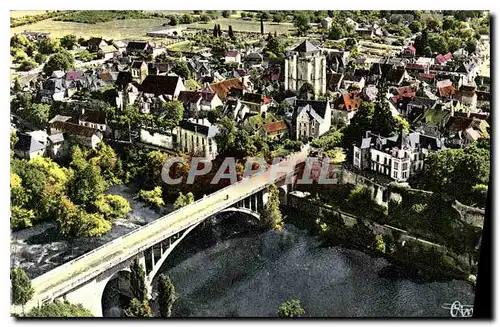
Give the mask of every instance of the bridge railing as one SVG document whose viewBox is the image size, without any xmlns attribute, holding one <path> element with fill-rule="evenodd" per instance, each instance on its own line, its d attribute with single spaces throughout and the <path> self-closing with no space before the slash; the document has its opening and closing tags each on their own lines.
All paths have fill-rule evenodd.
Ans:
<svg viewBox="0 0 500 327">
<path fill-rule="evenodd" d="M 151 228 L 163 222 L 169 217 L 177 214 L 181 211 L 196 205 L 203 201 L 213 197 L 223 192 L 227 192 L 229 188 L 231 188 L 242 183 L 248 182 L 248 177 L 201 198 L 190 204 L 178 209 L 152 222 L 131 231 L 84 254 L 35 278 L 32 281 L 35 287 L 38 281 L 59 273 L 69 266 L 74 264 L 103 249 L 111 246 L 134 234 L 142 231 L 147 228 Z M 135 251 L 131 252 L 126 258 L 120 257 L 116 260 L 112 260 L 104 269 L 111 267 L 137 254 L 151 246 L 150 244 L 140 247 Z M 206 215 L 201 218 L 197 219 L 194 223 L 191 221 L 172 231 L 168 237 L 181 231 L 205 219 Z M 100 272 L 86 274 L 70 284 L 69 289 L 86 279 L 92 278 L 100 273 Z M 252 190 L 242 195 L 237 197 L 235 203 L 251 194 L 261 190 L 274 181 L 270 181 L 263 186 Z M 270 171 L 272 168 L 290 160 L 290 155 L 283 160 L 273 165 L 265 171 Z M 217 208 L 210 211 L 207 215 L 211 215 L 221 209 Z M 286 173 L 284 177 L 288 176 L 288 174 L 295 171 L 295 169 L 290 172 Z M 195 212 L 203 211 L 201 209 Z M 66 289 L 67 287 L 62 288 Z"/>
</svg>

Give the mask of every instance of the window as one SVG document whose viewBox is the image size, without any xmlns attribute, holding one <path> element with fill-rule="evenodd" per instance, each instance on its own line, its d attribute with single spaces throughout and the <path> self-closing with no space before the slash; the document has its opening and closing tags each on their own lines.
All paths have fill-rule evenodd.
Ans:
<svg viewBox="0 0 500 327">
<path fill-rule="evenodd" d="M 403 170 L 404 171 L 408 169 L 408 163 L 404 162 L 406 163 L 403 163 L 402 171 Z"/>
<path fill-rule="evenodd" d="M 380 161 L 380 157 L 377 153 L 376 161 L 379 162 Z"/>
<path fill-rule="evenodd" d="M 395 162 L 394 165 L 394 170 L 399 170 L 399 162 Z"/>
<path fill-rule="evenodd" d="M 414 160 L 416 161 L 418 157 L 418 156 L 416 153 L 414 156 Z"/>
<path fill-rule="evenodd" d="M 387 165 L 387 157 L 384 157 L 384 165 Z"/>
<path fill-rule="evenodd" d="M 403 172 L 402 175 L 403 179 L 406 179 L 407 177 L 407 172 Z"/>
<path fill-rule="evenodd" d="M 393 176 L 396 180 L 398 177 L 397 176 L 397 172 L 395 171 L 393 174 Z"/>
<path fill-rule="evenodd" d="M 360 157 L 360 152 L 358 151 L 355 152 L 355 157 L 359 159 Z"/>
</svg>

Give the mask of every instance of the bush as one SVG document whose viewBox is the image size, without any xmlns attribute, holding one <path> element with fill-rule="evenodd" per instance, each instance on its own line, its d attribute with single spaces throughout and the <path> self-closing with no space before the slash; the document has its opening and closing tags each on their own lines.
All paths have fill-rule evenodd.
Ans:
<svg viewBox="0 0 500 327">
<path fill-rule="evenodd" d="M 129 202 L 124 198 L 122 196 L 109 194 L 105 195 L 100 194 L 94 202 L 93 205 L 96 211 L 102 214 L 107 220 L 111 220 L 120 218 L 124 218 L 131 209 Z"/>
<path fill-rule="evenodd" d="M 148 191 L 146 190 L 142 190 L 138 193 L 137 198 L 147 203 L 152 206 L 156 206 L 157 207 L 165 205 L 164 201 L 162 197 L 162 190 L 160 186 L 156 186 L 153 190 Z"/>
<path fill-rule="evenodd" d="M 305 311 L 302 307 L 299 300 L 288 300 L 281 304 L 279 308 L 279 317 L 286 318 L 299 317 L 305 313 Z"/>
<path fill-rule="evenodd" d="M 23 60 L 18 68 L 21 71 L 29 71 L 37 67 L 37 63 L 35 61 L 28 59 L 24 59 L 26 60 Z"/>
<path fill-rule="evenodd" d="M 35 214 L 34 214 L 33 210 L 28 210 L 17 206 L 13 206 L 11 209 L 11 222 L 10 222 L 12 231 L 13 230 L 17 230 L 25 228 L 32 227 L 32 222 L 35 218 Z"/>
</svg>

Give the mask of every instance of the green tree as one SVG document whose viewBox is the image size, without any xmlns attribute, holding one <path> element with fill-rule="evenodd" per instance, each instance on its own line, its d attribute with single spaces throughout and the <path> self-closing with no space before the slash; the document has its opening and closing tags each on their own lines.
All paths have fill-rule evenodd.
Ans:
<svg viewBox="0 0 500 327">
<path fill-rule="evenodd" d="M 280 205 L 278 188 L 275 184 L 271 184 L 268 188 L 268 200 L 263 209 L 261 213 L 261 221 L 265 227 L 270 229 L 281 230 L 283 225 L 282 217 L 281 212 L 279 207 Z"/>
<path fill-rule="evenodd" d="M 25 315 L 25 317 L 44 318 L 69 317 L 93 317 L 92 313 L 88 309 L 84 308 L 81 304 L 73 304 L 67 301 L 57 301 L 45 303 L 42 306 L 33 308 L 32 310 Z"/>
<path fill-rule="evenodd" d="M 60 70 L 67 71 L 74 67 L 74 57 L 70 53 L 65 50 L 62 50 L 52 55 L 45 65 L 43 70 L 46 75 L 52 75 L 53 71 Z"/>
<path fill-rule="evenodd" d="M 85 205 L 89 204 L 96 199 L 96 197 L 104 191 L 106 187 L 105 181 L 101 173 L 101 169 L 97 166 L 89 162 L 86 162 L 81 165 L 77 165 L 73 160 L 72 165 L 74 168 L 74 173 L 69 184 L 69 193 L 73 201 L 77 204 Z"/>
<path fill-rule="evenodd" d="M 219 129 L 219 133 L 215 137 L 216 142 L 219 153 L 223 153 L 232 147 L 234 143 L 236 130 L 233 120 L 227 117 L 223 117 L 223 118 L 219 120 L 218 125 Z"/>
<path fill-rule="evenodd" d="M 228 35 L 230 38 L 234 40 L 235 38 L 235 36 L 231 25 L 229 25 L 228 30 Z"/>
<path fill-rule="evenodd" d="M 223 10 L 222 12 L 222 16 L 225 18 L 229 18 L 231 13 L 230 12 L 229 10 Z"/>
<path fill-rule="evenodd" d="M 123 197 L 118 195 L 108 194 L 99 194 L 93 204 L 93 206 L 97 212 L 103 215 L 105 219 L 110 220 L 122 218 L 125 218 L 128 212 L 132 210 L 130 205 L 128 201 Z"/>
<path fill-rule="evenodd" d="M 36 55 L 34 57 L 35 62 L 39 64 L 41 64 L 45 62 L 47 58 L 47 55 L 42 54 L 40 53 L 36 53 Z"/>
<path fill-rule="evenodd" d="M 11 300 L 14 305 L 21 305 L 23 308 L 24 313 L 24 306 L 32 297 L 34 293 L 34 290 L 31 285 L 31 281 L 23 269 L 19 267 L 13 269 L 12 267 L 10 276 L 11 280 Z"/>
<path fill-rule="evenodd" d="M 278 316 L 282 318 L 288 318 L 299 317 L 305 314 L 305 310 L 302 307 L 299 300 L 292 299 L 284 302 L 280 305 Z"/>
<path fill-rule="evenodd" d="M 133 298 L 130 303 L 128 307 L 124 310 L 124 315 L 125 317 L 136 318 L 143 318 L 152 317 L 152 311 L 149 305 L 148 301 L 145 300 L 141 302 L 139 301 L 135 298 Z"/>
<path fill-rule="evenodd" d="M 306 35 L 310 27 L 309 22 L 310 24 L 309 16 L 303 12 L 298 12 L 295 16 L 294 22 L 294 26 L 297 28 L 299 36 L 300 35 Z"/>
<path fill-rule="evenodd" d="M 386 245 L 384 239 L 382 235 L 376 235 L 375 240 L 376 240 L 375 245 L 375 249 L 378 251 L 382 253 L 386 253 Z"/>
<path fill-rule="evenodd" d="M 274 14 L 273 14 L 272 18 L 273 22 L 275 22 L 279 24 L 280 23 L 284 21 L 284 17 L 282 13 L 278 12 Z"/>
<path fill-rule="evenodd" d="M 181 17 L 180 22 L 183 24 L 191 24 L 193 21 L 193 19 L 191 15 L 187 14 L 183 14 Z"/>
<path fill-rule="evenodd" d="M 329 30 L 328 37 L 329 39 L 336 40 L 341 39 L 345 37 L 345 32 L 343 26 L 338 23 L 333 23 Z"/>
<path fill-rule="evenodd" d="M 414 33 L 420 32 L 422 28 L 422 25 L 419 21 L 415 20 L 408 25 L 410 26 L 408 26 L 411 32 Z"/>
<path fill-rule="evenodd" d="M 450 30 L 454 28 L 456 22 L 453 16 L 446 16 L 443 21 L 443 30 Z"/>
<path fill-rule="evenodd" d="M 163 113 L 160 117 L 159 120 L 161 126 L 171 130 L 176 127 L 183 118 L 184 112 L 184 107 L 181 101 L 173 100 L 175 101 L 170 101 L 163 104 Z"/>
<path fill-rule="evenodd" d="M 169 25 L 171 26 L 175 26 L 179 24 L 179 17 L 178 19 L 177 15 L 174 15 L 170 16 L 170 18 Z"/>
<path fill-rule="evenodd" d="M 429 45 L 432 51 L 437 53 L 444 54 L 448 52 L 448 43 L 446 38 L 441 35 L 433 35 L 433 36 L 429 38 Z"/>
<path fill-rule="evenodd" d="M 39 41 L 38 46 L 38 52 L 42 53 L 47 55 L 55 53 L 59 51 L 60 47 L 58 40 L 51 38 L 46 38 Z"/>
<path fill-rule="evenodd" d="M 160 274 L 158 281 L 158 297 L 160 316 L 163 317 L 170 317 L 171 315 L 173 305 L 177 297 L 175 287 L 169 277 L 164 275 L 165 274 Z"/>
<path fill-rule="evenodd" d="M 189 79 L 191 75 L 191 73 L 186 62 L 184 61 L 180 61 L 182 62 L 178 62 L 176 66 L 172 69 L 172 72 L 185 79 Z"/>
<path fill-rule="evenodd" d="M 152 206 L 160 207 L 165 205 L 162 195 L 162 190 L 160 186 L 156 186 L 154 189 L 149 191 L 145 190 L 140 190 L 137 196 L 138 199 L 147 203 Z"/>
<path fill-rule="evenodd" d="M 74 47 L 78 45 L 77 38 L 76 36 L 72 34 L 68 34 L 61 38 L 60 43 L 62 47 L 68 50 L 72 50 Z"/>
<path fill-rule="evenodd" d="M 372 120 L 372 127 L 371 131 L 377 134 L 384 136 L 389 136 L 396 131 L 397 126 L 396 121 L 391 112 L 388 101 L 385 97 L 387 93 L 387 89 L 383 88 L 379 90 L 377 96 L 377 100 L 375 104 Z"/>
<path fill-rule="evenodd" d="M 284 45 L 283 40 L 279 37 L 269 34 L 267 38 L 267 42 L 266 46 L 264 50 L 265 52 L 267 51 L 272 53 L 276 55 L 277 56 L 282 56 L 285 48 Z"/>
<path fill-rule="evenodd" d="M 364 137 L 366 131 L 370 131 L 372 126 L 372 119 L 375 107 L 374 103 L 363 101 L 351 120 L 349 125 L 345 129 L 342 143 L 344 148 L 351 149 L 354 142 L 358 142 L 361 137 Z"/>
<path fill-rule="evenodd" d="M 216 124 L 222 116 L 222 107 L 220 106 L 217 107 L 211 110 L 207 113 L 207 117 L 208 121 L 212 124 Z"/>
<path fill-rule="evenodd" d="M 185 195 L 181 192 L 180 192 L 178 197 L 174 203 L 174 209 L 176 209 L 176 210 L 180 208 L 188 205 L 194 202 L 194 195 L 190 192 Z"/>
<path fill-rule="evenodd" d="M 237 129 L 234 135 L 234 141 L 232 145 L 229 150 L 235 157 L 242 158 L 249 156 L 253 156 L 256 152 L 256 148 L 253 144 L 253 140 L 250 135 L 247 131 L 242 129 Z"/>
<path fill-rule="evenodd" d="M 103 215 L 96 213 L 89 214 L 82 208 L 73 203 L 65 197 L 60 200 L 59 209 L 56 215 L 56 219 L 59 224 L 59 231 L 63 236 L 76 238 L 79 237 L 97 237 L 101 236 L 110 230 L 111 230 L 111 222 L 105 219 Z"/>
<path fill-rule="evenodd" d="M 11 217 L 10 221 L 11 229 L 15 231 L 16 230 L 24 229 L 25 228 L 32 227 L 33 225 L 32 221 L 34 221 L 36 217 L 33 211 L 33 210 L 24 209 L 24 208 L 15 205 L 11 207 Z"/>
<path fill-rule="evenodd" d="M 22 114 L 23 118 L 27 120 L 39 128 L 43 128 L 48 123 L 50 111 L 50 105 L 43 103 L 36 103 L 27 108 L 25 114 Z"/>
<path fill-rule="evenodd" d="M 140 302 L 147 301 L 147 292 L 145 280 L 145 271 L 143 266 L 139 262 L 136 258 L 132 263 L 130 267 L 131 272 L 130 273 L 130 283 L 131 291 L 134 297 Z"/>
<path fill-rule="evenodd" d="M 23 71 L 29 71 L 37 67 L 37 63 L 34 61 L 30 59 L 23 59 L 20 64 L 18 68 L 18 70 Z"/>
</svg>

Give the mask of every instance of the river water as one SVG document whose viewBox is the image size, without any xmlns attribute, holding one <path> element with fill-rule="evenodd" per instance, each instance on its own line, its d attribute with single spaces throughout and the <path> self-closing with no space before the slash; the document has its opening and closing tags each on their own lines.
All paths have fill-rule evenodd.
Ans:
<svg viewBox="0 0 500 327">
<path fill-rule="evenodd" d="M 308 317 L 450 317 L 449 311 L 440 307 L 445 303 L 452 303 L 457 300 L 464 304 L 474 304 L 474 291 L 467 282 L 458 280 L 425 282 L 403 277 L 385 278 L 383 272 L 391 265 L 383 258 L 374 258 L 362 252 L 335 246 L 326 247 L 315 237 L 288 224 L 282 232 L 271 231 L 263 232 L 249 225 L 243 229 L 240 219 L 227 219 L 222 223 L 196 232 L 189 236 L 174 250 L 162 269 L 172 280 L 180 297 L 173 307 L 173 316 L 184 317 L 276 317 L 279 305 L 287 299 L 299 299 Z M 155 311 L 156 305 L 153 300 L 152 306 Z"/>
</svg>

